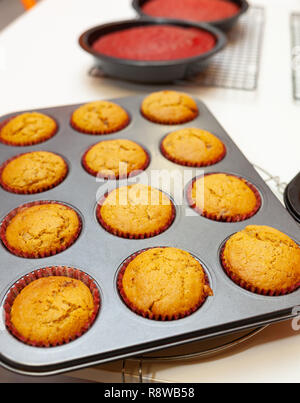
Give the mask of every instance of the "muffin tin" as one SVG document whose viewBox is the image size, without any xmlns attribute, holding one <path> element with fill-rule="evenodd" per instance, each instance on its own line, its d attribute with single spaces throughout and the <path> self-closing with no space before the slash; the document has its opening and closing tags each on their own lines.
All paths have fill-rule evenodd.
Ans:
<svg viewBox="0 0 300 403">
<path fill-rule="evenodd" d="M 71 114 L 79 105 L 71 105 L 38 110 L 53 117 L 58 123 L 59 129 L 56 135 L 44 143 L 27 147 L 13 147 L 0 143 L 1 163 L 15 155 L 32 150 L 44 150 L 57 152 L 65 158 L 69 165 L 69 173 L 63 183 L 48 191 L 34 195 L 24 195 L 12 194 L 0 188 L 0 216 L 2 221 L 9 212 L 20 205 L 38 200 L 52 200 L 62 202 L 75 208 L 81 216 L 83 224 L 80 236 L 70 248 L 54 256 L 38 259 L 24 259 L 11 254 L 4 245 L 0 244 L 0 358 L 2 366 L 21 373 L 46 375 L 68 371 L 178 345 L 188 342 L 210 338 L 290 318 L 293 314 L 293 308 L 300 304 L 300 289 L 288 295 L 275 297 L 258 295 L 242 289 L 228 278 L 220 264 L 220 252 L 223 244 L 229 236 L 251 224 L 270 225 L 284 232 L 299 243 L 300 239 L 299 227 L 204 104 L 198 100 L 199 115 L 195 120 L 181 125 L 168 126 L 152 123 L 141 116 L 140 107 L 145 95 L 111 100 L 126 108 L 132 120 L 126 128 L 119 132 L 103 136 L 88 135 L 77 132 L 70 125 Z M 160 189 L 164 191 L 173 199 L 176 206 L 176 217 L 172 225 L 164 232 L 152 238 L 135 240 L 125 239 L 110 234 L 99 225 L 96 216 L 97 201 L 103 197 L 105 192 L 114 188 L 113 181 L 98 180 L 85 171 L 81 163 L 82 154 L 92 145 L 104 139 L 113 139 L 128 138 L 142 145 L 150 154 L 150 164 L 144 173 L 133 178 L 128 182 L 145 182 L 147 174 L 153 174 L 154 170 L 164 170 L 186 176 L 179 193 L 184 196 L 182 205 L 175 194 L 162 183 Z M 84 335 L 65 345 L 47 348 L 33 347 L 20 342 L 6 330 L 3 307 L 6 296 L 15 282 L 25 275 L 38 269 L 52 266 L 66 266 L 76 268 L 89 275 L 96 283 L 99 288 L 101 300 L 101 309 L 93 325 Z M 144 318 L 131 311 L 122 301 L 117 291 L 117 276 L 122 263 L 130 256 L 140 250 L 156 246 L 172 246 L 188 251 L 202 263 L 214 294 L 208 298 L 202 307 L 188 317 L 171 321 L 157 321 Z M 257 188 L 262 198 L 262 204 L 257 214 L 245 221 L 230 223 L 212 221 L 197 214 L 189 207 L 185 196 L 190 180 L 203 172 L 227 172 L 243 177 Z M 159 148 L 160 141 L 167 133 L 183 127 L 198 127 L 210 131 L 223 141 L 227 149 L 226 157 L 216 164 L 205 168 L 190 168 L 174 164 L 162 155 Z M 16 114 L 1 117 L 1 121 Z M 126 184 L 122 179 L 118 184 Z"/>
</svg>

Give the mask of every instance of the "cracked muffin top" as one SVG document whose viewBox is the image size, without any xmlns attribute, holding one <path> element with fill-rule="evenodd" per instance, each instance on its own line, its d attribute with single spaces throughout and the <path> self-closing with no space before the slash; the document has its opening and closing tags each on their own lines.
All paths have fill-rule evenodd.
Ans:
<svg viewBox="0 0 300 403">
<path fill-rule="evenodd" d="M 99 205 L 97 211 L 98 218 L 102 226 L 107 230 L 115 235 L 127 238 L 133 238 L 137 239 L 156 235 L 166 230 L 171 224 L 174 218 L 175 213 L 173 204 L 167 196 L 162 192 L 152 187 L 141 184 L 135 184 L 133 185 L 120 187 L 110 192 L 103 201 Z"/>
<path fill-rule="evenodd" d="M 1 237 L 3 242 L 11 252 L 21 257 L 36 258 L 49 256 L 61 252 L 72 244 L 77 238 L 81 229 L 81 221 L 78 215 L 74 210 L 67 206 L 59 203 L 39 203 L 38 201 L 36 205 L 22 206 L 10 213 L 4 221 L 1 227 Z"/>
<path fill-rule="evenodd" d="M 15 146 L 24 146 L 36 144 L 47 140 L 56 134 L 57 130 L 57 124 L 54 119 L 44 114 L 36 112 L 30 112 L 28 113 L 24 113 L 3 122 L 0 128 L 0 141 Z"/>
<path fill-rule="evenodd" d="M 51 276 L 38 279 L 32 282 L 23 289 L 17 296 L 13 303 L 11 310 L 11 322 L 19 334 L 28 342 L 36 343 L 44 345 L 58 344 L 69 340 L 81 333 L 85 325 L 89 323 L 94 311 L 94 303 L 92 294 L 88 287 L 80 280 L 62 276 Z"/>
<path fill-rule="evenodd" d="M 192 166 L 206 166 L 214 164 L 221 160 L 224 156 L 226 152 L 226 149 L 222 141 L 212 134 L 210 132 L 196 128 L 185 128 L 168 134 L 163 140 L 161 144 L 161 150 L 164 156 L 170 160 L 181 165 Z"/>
<path fill-rule="evenodd" d="M 120 106 L 114 103 L 106 101 L 95 101 L 81 106 L 73 112 L 71 119 L 71 124 L 74 129 L 84 133 L 95 134 L 107 134 L 121 130 L 129 124 L 129 117 L 126 111 Z"/>
<path fill-rule="evenodd" d="M 142 315 L 152 319 L 167 319 L 171 320 L 186 316 L 198 308 L 204 301 L 208 295 L 212 295 L 212 291 L 209 286 L 207 280 L 204 270 L 200 262 L 187 252 L 173 247 L 168 247 L 164 248 L 151 248 L 138 254 L 129 262 L 125 268 L 119 288 L 124 300 L 133 310 Z"/>
<path fill-rule="evenodd" d="M 170 91 L 166 90 L 164 91 L 156 92 L 151 94 L 144 99 L 141 106 L 141 111 L 144 117 L 153 122 L 163 124 L 178 124 L 190 121 L 196 118 L 198 114 L 198 108 L 196 102 L 187 94 L 175 91 Z"/>
<path fill-rule="evenodd" d="M 148 165 L 149 159 L 148 155 L 144 149 L 138 144 L 130 140 L 124 139 L 118 139 L 116 140 L 110 140 L 102 141 L 90 148 L 85 154 L 83 158 L 83 164 L 88 172 L 95 176 L 100 176 L 106 178 L 114 178 L 118 179 L 130 175 L 132 172 L 145 169 Z"/>
<path fill-rule="evenodd" d="M 43 151 L 36 151 L 17 156 L 6 162 L 0 170 L 0 182 L 3 187 L 10 192 L 24 194 L 38 193 L 49 189 L 59 184 L 66 176 L 69 168 L 63 158 L 58 155 L 51 152 Z"/>
<path fill-rule="evenodd" d="M 226 243 L 222 254 L 222 258 L 224 267 L 230 274 L 234 276 L 236 282 L 256 288 L 259 292 L 268 291 L 284 293 L 288 290 L 297 288 L 300 284 L 300 247 L 290 237 L 274 228 L 266 226 L 251 225 L 230 237 Z"/>
<path fill-rule="evenodd" d="M 198 178 L 194 181 L 189 195 L 191 206 L 202 215 L 210 219 L 221 221 L 240 221 L 252 217 L 258 210 L 261 203 L 260 195 L 252 185 L 242 178 L 237 177 L 233 175 L 222 173 L 208 174 Z"/>
</svg>

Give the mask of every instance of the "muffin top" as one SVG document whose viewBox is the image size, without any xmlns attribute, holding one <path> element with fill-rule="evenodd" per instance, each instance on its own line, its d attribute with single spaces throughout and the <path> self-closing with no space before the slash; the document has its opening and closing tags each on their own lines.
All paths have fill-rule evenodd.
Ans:
<svg viewBox="0 0 300 403">
<path fill-rule="evenodd" d="M 166 90 L 153 93 L 146 97 L 143 101 L 141 107 L 141 111 L 144 117 L 156 123 L 167 124 L 178 124 L 190 121 L 197 117 L 198 113 L 198 108 L 196 102 L 191 97 L 184 93 Z"/>
<path fill-rule="evenodd" d="M 214 174 L 207 174 L 195 180 L 192 186 L 190 197 L 192 206 L 205 217 L 212 219 L 223 221 L 241 221 L 254 215 L 260 206 L 260 197 L 258 192 L 254 191 L 254 188 L 243 179 L 232 175 L 220 173 Z"/>
<path fill-rule="evenodd" d="M 108 134 L 122 129 L 129 124 L 129 117 L 126 111 L 120 106 L 114 103 L 106 101 L 96 101 L 94 102 L 88 103 L 80 107 L 73 112 L 71 120 L 71 124 L 73 128 L 84 133 L 97 134 Z"/>
<path fill-rule="evenodd" d="M 154 236 L 165 230 L 172 222 L 174 218 L 174 206 L 168 197 L 162 192 L 152 187 L 140 184 L 120 187 L 109 193 L 103 202 L 98 208 L 98 219 L 105 229 L 114 234 L 122 237 L 135 238 L 140 238 Z"/>
<path fill-rule="evenodd" d="M 29 193 L 36 193 L 47 190 L 61 182 L 67 176 L 68 167 L 63 158 L 58 155 L 51 152 L 43 151 L 37 151 L 20 155 L 12 159 L 3 165 L 3 169 L 0 172 L 0 183 L 5 189 L 15 193 L 20 193 L 24 194 Z"/>
<path fill-rule="evenodd" d="M 213 294 L 210 288 L 207 284 L 205 273 L 201 264 L 191 255 L 187 252 L 173 247 L 165 248 L 151 248 L 139 254 L 130 261 L 126 268 L 122 279 L 121 290 L 125 297 L 132 309 L 151 318 L 165 318 L 174 319 L 188 315 L 199 307 L 207 296 Z"/>
<path fill-rule="evenodd" d="M 223 260 L 225 267 L 241 281 L 241 280 L 252 286 L 256 287 L 260 290 L 277 291 L 285 290 L 296 287 L 300 285 L 300 248 L 294 241 L 285 234 L 269 226 L 265 226 L 251 225 L 230 237 L 226 243 L 223 252 Z"/>
<path fill-rule="evenodd" d="M 0 128 L 0 141 L 9 144 L 17 146 L 23 146 L 35 144 L 45 141 L 54 135 L 58 129 L 55 120 L 44 114 L 35 112 L 31 112 L 29 113 L 24 113 L 10 119 Z"/>
<path fill-rule="evenodd" d="M 190 166 L 206 166 L 211 165 L 221 160 L 224 156 L 226 152 L 224 144 L 214 135 L 207 131 L 196 128 L 185 128 L 168 134 L 163 140 L 161 144 L 161 150 L 165 157 L 178 164 Z"/>
<path fill-rule="evenodd" d="M 75 240 L 78 236 L 81 228 L 81 221 L 77 213 L 69 207 L 59 203 L 39 203 L 35 205 L 19 207 L 13 214 L 13 217 L 8 219 L 8 221 L 3 229 L 3 224 L 1 230 L 4 233 L 2 238 L 5 244 L 11 252 L 20 256 L 35 258 L 49 256 L 57 253 L 69 247 Z"/>
<path fill-rule="evenodd" d="M 93 314 L 94 308 L 93 297 L 88 287 L 80 280 L 62 276 L 50 276 L 38 279 L 27 285 L 17 296 L 11 308 L 11 322 L 19 334 L 28 342 L 40 343 L 44 345 L 48 345 L 66 342 L 75 337 L 82 332 L 83 328 L 88 324 Z"/>
<path fill-rule="evenodd" d="M 115 140 L 102 141 L 90 148 L 83 157 L 83 164 L 90 174 L 97 175 L 107 178 L 113 178 L 126 177 L 134 171 L 145 169 L 148 164 L 148 155 L 142 147 L 133 141 L 124 139 L 119 139 Z"/>
</svg>

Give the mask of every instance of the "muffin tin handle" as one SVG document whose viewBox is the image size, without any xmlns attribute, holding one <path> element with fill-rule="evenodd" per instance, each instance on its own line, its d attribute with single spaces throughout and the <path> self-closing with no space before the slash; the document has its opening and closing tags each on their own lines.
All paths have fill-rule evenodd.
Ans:
<svg viewBox="0 0 300 403">
<path fill-rule="evenodd" d="M 300 171 L 293 180 L 286 186 L 284 194 L 284 201 L 287 209 L 293 218 L 299 223 L 300 223 Z"/>
</svg>

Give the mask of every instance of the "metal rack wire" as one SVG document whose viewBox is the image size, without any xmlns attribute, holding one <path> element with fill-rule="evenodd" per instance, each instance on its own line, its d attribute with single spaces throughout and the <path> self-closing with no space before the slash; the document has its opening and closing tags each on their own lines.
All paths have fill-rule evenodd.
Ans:
<svg viewBox="0 0 300 403">
<path fill-rule="evenodd" d="M 292 58 L 292 70 L 293 92 L 294 100 L 299 101 L 300 99 L 300 14 L 296 13 L 292 13 L 290 21 L 291 31 L 291 36 Z"/>
<path fill-rule="evenodd" d="M 239 22 L 228 34 L 228 43 L 225 49 L 221 52 L 213 57 L 207 69 L 197 74 L 197 67 L 196 65 L 192 75 L 188 80 L 199 85 L 219 87 L 244 90 L 252 91 L 256 89 L 258 81 L 261 50 L 263 38 L 265 15 L 264 8 L 260 7 L 250 7 L 247 13 L 241 17 Z"/>
</svg>

